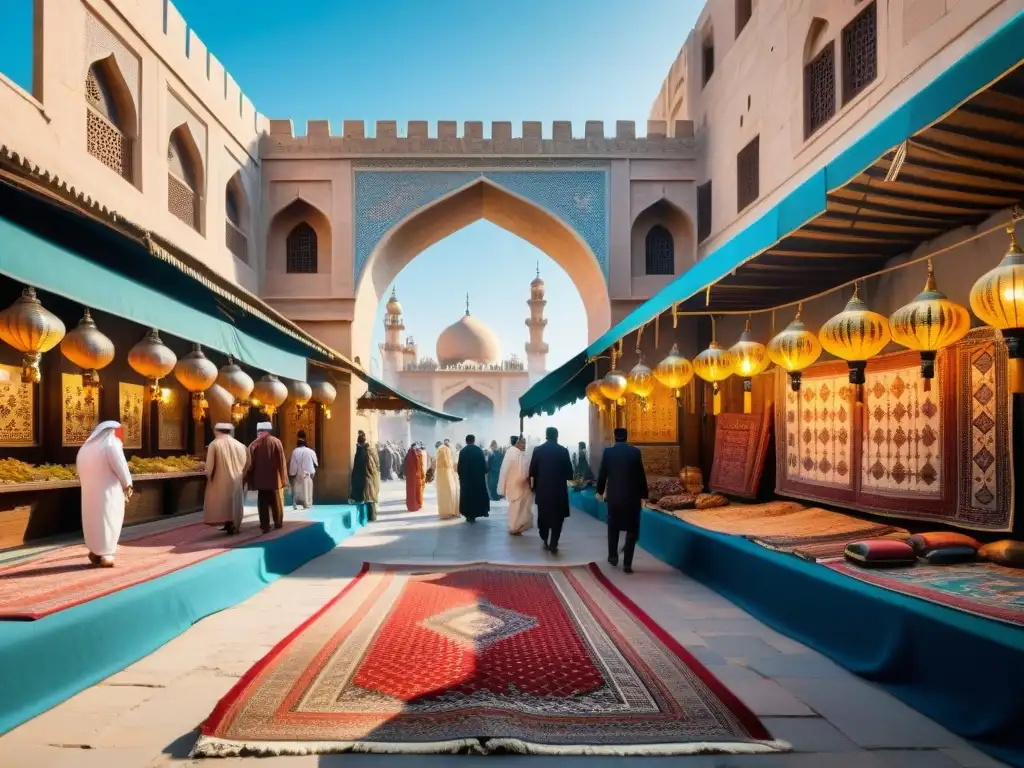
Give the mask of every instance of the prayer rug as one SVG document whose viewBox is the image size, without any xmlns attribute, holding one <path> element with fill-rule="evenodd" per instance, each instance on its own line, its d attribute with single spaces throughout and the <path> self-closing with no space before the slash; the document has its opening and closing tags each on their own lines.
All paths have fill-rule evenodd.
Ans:
<svg viewBox="0 0 1024 768">
<path fill-rule="evenodd" d="M 82 544 L 55 549 L 31 560 L 0 567 L 0 620 L 34 620 L 168 574 L 207 559 L 236 547 L 285 535 L 309 524 L 305 521 L 286 521 L 283 529 L 262 536 L 258 524 L 244 525 L 240 533 L 230 537 L 217 529 L 203 524 L 190 524 L 120 542 L 114 568 L 99 568 L 88 563 L 88 549 Z"/>
<path fill-rule="evenodd" d="M 760 413 L 752 414 L 722 413 L 716 419 L 716 428 L 713 464 L 709 482 L 710 490 L 745 498 L 757 498 L 771 435 L 772 410 L 768 409 Z"/>
<path fill-rule="evenodd" d="M 862 529 L 823 534 L 799 535 L 749 536 L 750 540 L 772 550 L 790 553 L 807 560 L 814 562 L 843 558 L 845 549 L 849 543 L 866 539 L 885 538 L 903 540 L 910 537 L 910 531 L 894 526 L 863 521 L 864 525 Z"/>
<path fill-rule="evenodd" d="M 466 566 L 365 566 L 362 573 L 321 610 L 289 635 L 237 683 L 204 723 L 192 756 L 274 755 L 349 752 L 437 754 L 458 752 L 593 755 L 676 755 L 706 753 L 759 753 L 789 750 L 789 745 L 773 740 L 761 722 L 702 665 L 608 581 L 596 565 L 542 568 L 478 564 Z"/>
<path fill-rule="evenodd" d="M 986 618 L 1024 627 L 1024 572 L 988 563 L 979 562 L 942 566 L 918 565 L 896 569 L 867 569 L 839 561 L 824 564 L 835 571 L 883 588 Z"/>
</svg>

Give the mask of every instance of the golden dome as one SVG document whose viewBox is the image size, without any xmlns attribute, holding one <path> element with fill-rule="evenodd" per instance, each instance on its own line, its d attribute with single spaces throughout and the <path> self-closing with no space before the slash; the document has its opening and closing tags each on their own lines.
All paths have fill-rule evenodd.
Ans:
<svg viewBox="0 0 1024 768">
<path fill-rule="evenodd" d="M 386 306 L 386 311 L 388 315 L 394 316 L 398 316 L 402 314 L 402 307 L 396 296 L 394 287 Z"/>
<path fill-rule="evenodd" d="M 469 314 L 467 295 L 467 306 L 465 315 L 458 321 L 447 327 L 439 336 L 436 345 L 436 353 L 439 364 L 443 366 L 469 362 L 484 364 L 494 364 L 500 361 L 500 344 L 494 333 L 484 324 Z"/>
</svg>

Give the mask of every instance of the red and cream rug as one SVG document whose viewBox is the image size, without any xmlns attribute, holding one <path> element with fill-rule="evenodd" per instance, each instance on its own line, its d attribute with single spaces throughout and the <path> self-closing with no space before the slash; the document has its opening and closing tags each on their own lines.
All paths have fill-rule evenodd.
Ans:
<svg viewBox="0 0 1024 768">
<path fill-rule="evenodd" d="M 705 753 L 761 753 L 789 750 L 788 744 L 773 740 L 760 721 L 694 658 L 617 589 L 594 565 L 558 568 L 498 566 L 370 566 L 326 606 L 288 636 L 238 682 L 204 723 L 192 756 L 280 755 L 343 752 L 406 753 L 512 752 L 529 754 L 674 755 Z"/>
</svg>

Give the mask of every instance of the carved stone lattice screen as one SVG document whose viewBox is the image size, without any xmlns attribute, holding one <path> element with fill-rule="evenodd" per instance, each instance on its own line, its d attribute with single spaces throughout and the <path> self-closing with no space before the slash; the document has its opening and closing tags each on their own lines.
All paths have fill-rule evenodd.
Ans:
<svg viewBox="0 0 1024 768">
<path fill-rule="evenodd" d="M 230 220 L 225 220 L 226 236 L 226 246 L 230 252 L 240 260 L 248 264 L 247 238 Z"/>
<path fill-rule="evenodd" d="M 92 108 L 86 106 L 87 128 L 87 149 L 90 154 L 126 180 L 132 181 L 132 142 L 124 134 Z"/>
<path fill-rule="evenodd" d="M 198 210 L 196 193 L 172 174 L 168 174 L 168 211 L 189 226 L 198 231 Z"/>
</svg>

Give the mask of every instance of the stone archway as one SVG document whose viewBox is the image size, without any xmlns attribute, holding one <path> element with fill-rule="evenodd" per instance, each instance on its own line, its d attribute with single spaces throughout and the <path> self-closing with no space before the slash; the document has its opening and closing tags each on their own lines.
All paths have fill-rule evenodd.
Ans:
<svg viewBox="0 0 1024 768">
<path fill-rule="evenodd" d="M 542 206 L 515 193 L 484 176 L 480 176 L 469 183 L 415 210 L 382 235 L 364 263 L 356 265 L 357 283 L 351 333 L 352 354 L 370 360 L 373 324 L 380 301 L 401 270 L 427 248 L 480 219 L 485 219 L 520 237 L 545 253 L 563 268 L 577 288 L 584 303 L 589 340 L 593 340 L 611 326 L 611 307 L 604 269 L 593 250 L 576 229 Z"/>
<path fill-rule="evenodd" d="M 495 404 L 489 397 L 470 386 L 467 386 L 445 400 L 443 407 L 443 411 L 459 416 L 468 421 L 493 419 L 495 412 Z"/>
</svg>

